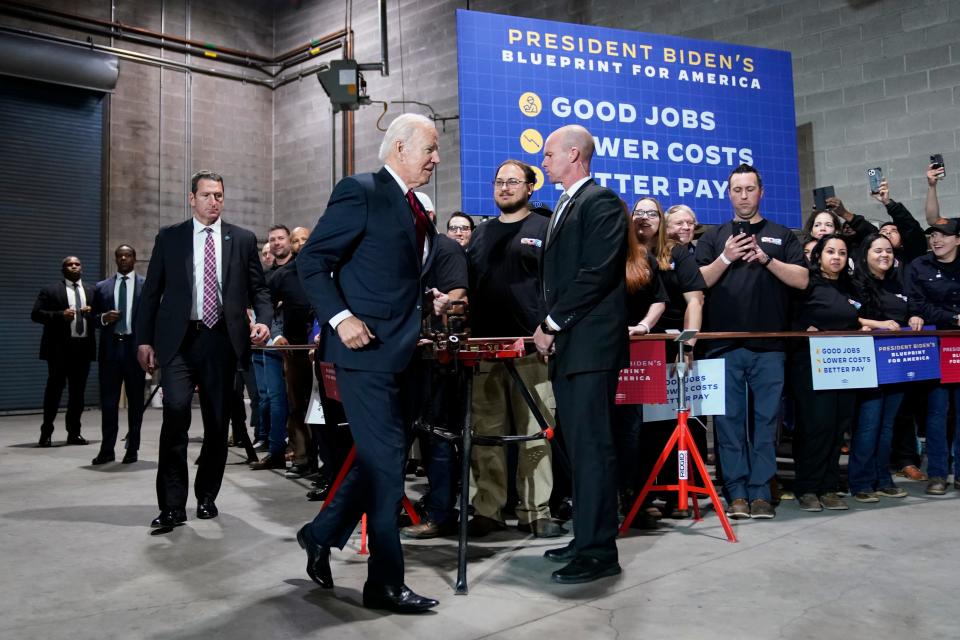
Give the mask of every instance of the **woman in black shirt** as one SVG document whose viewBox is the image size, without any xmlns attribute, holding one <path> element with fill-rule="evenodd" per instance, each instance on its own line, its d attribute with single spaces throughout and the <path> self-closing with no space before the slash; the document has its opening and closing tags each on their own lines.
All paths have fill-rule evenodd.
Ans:
<svg viewBox="0 0 960 640">
<path fill-rule="evenodd" d="M 860 391 L 858 419 L 852 438 L 848 471 L 850 491 L 858 502 L 878 502 L 880 497 L 904 497 L 906 492 L 894 484 L 889 471 L 889 462 L 894 420 L 904 395 L 902 384 L 890 384 Z M 881 330 L 897 330 L 907 323 L 914 331 L 922 328 L 923 320 L 916 316 L 910 317 L 900 268 L 895 263 L 893 246 L 885 236 L 875 233 L 864 239 L 854 270 L 853 281 L 856 298 L 861 304 L 858 315 L 858 321 L 864 331 Z"/>
<path fill-rule="evenodd" d="M 642 199 L 636 203 L 630 216 L 630 228 L 627 263 L 625 276 L 628 295 L 628 330 L 631 336 L 650 333 L 662 315 L 667 301 L 667 295 L 651 253 L 661 232 L 662 209 L 655 199 Z M 615 435 L 617 447 L 618 479 L 622 510 L 626 513 L 632 506 L 636 494 L 646 480 L 653 463 L 647 461 L 656 445 L 650 441 L 649 432 L 642 420 L 642 405 L 616 405 L 615 410 Z M 655 528 L 655 521 L 642 511 L 634 521 L 635 526 L 642 528 Z M 655 460 L 659 450 L 653 454 Z"/>
<path fill-rule="evenodd" d="M 856 404 L 856 392 L 852 390 L 813 390 L 809 345 L 806 339 L 792 341 L 789 356 L 791 386 L 796 404 L 796 422 L 793 435 L 793 453 L 796 469 L 795 491 L 801 510 L 815 512 L 825 509 L 846 510 L 848 505 L 837 493 L 840 481 L 839 462 L 844 432 L 852 430 Z M 848 247 L 844 238 L 836 234 L 821 236 L 811 251 L 809 286 L 799 297 L 792 323 L 794 331 L 856 330 L 859 326 L 856 303 L 847 266 Z"/>
</svg>

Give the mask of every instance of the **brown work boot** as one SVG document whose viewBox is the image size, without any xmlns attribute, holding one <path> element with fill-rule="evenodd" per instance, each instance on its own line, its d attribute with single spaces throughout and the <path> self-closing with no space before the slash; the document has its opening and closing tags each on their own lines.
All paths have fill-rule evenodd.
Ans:
<svg viewBox="0 0 960 640">
<path fill-rule="evenodd" d="M 452 518 L 443 523 L 439 523 L 429 519 L 423 519 L 419 524 L 403 527 L 399 532 L 405 537 L 415 539 L 430 539 L 440 537 L 453 535 L 457 533 L 457 520 Z"/>
<path fill-rule="evenodd" d="M 750 508 L 747 502 L 744 498 L 736 498 L 728 506 L 726 512 L 727 516 L 733 519 L 749 519 L 751 516 Z"/>
</svg>

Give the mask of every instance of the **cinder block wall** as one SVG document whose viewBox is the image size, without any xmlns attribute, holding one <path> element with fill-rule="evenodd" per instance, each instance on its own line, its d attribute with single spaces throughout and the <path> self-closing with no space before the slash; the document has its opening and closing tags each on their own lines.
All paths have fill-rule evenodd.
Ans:
<svg viewBox="0 0 960 640">
<path fill-rule="evenodd" d="M 930 153 L 944 153 L 948 176 L 938 187 L 943 214 L 960 217 L 958 133 L 960 122 L 960 0 L 690 0 L 682 4 L 669 0 L 594 0 L 590 3 L 571 0 L 474 0 L 470 9 L 537 18 L 569 21 L 786 50 L 793 54 L 798 131 L 805 132 L 801 144 L 802 211 L 810 211 L 812 187 L 833 184 L 849 209 L 875 220 L 887 219 L 883 207 L 869 196 L 865 172 L 868 167 L 881 166 L 891 183 L 891 195 L 921 218 L 927 186 L 924 174 Z M 428 103 L 442 116 L 457 113 L 455 10 L 465 3 L 436 0 L 402 0 L 390 4 L 390 79 L 367 73 L 370 95 L 377 100 L 416 100 Z M 276 95 L 278 145 L 288 145 L 299 152 L 275 155 L 278 216 L 302 220 L 318 214 L 329 191 L 329 109 L 314 83 L 305 82 L 294 90 Z M 343 23 L 342 3 L 315 0 L 277 14 L 277 42 L 309 31 L 309 25 Z M 438 209 L 443 217 L 459 204 L 457 122 L 450 121 L 442 138 L 442 166 L 436 180 Z M 375 167 L 378 107 L 366 107 L 357 114 L 357 169 Z M 376 60 L 378 51 L 376 16 L 372 1 L 367 8 L 355 3 L 356 57 L 362 61 Z M 322 167 L 320 180 L 312 180 L 313 166 Z M 288 189 L 297 195 L 288 201 L 280 196 Z M 310 102 L 313 110 L 286 103 L 292 98 L 298 106 Z"/>
<path fill-rule="evenodd" d="M 944 153 L 948 175 L 939 188 L 943 214 L 960 216 L 958 131 L 960 120 L 960 0 L 687 0 L 591 0 L 474 0 L 470 9 L 678 35 L 787 50 L 793 52 L 797 121 L 802 141 L 801 183 L 805 210 L 811 205 L 810 187 L 833 184 L 849 209 L 873 219 L 885 219 L 885 211 L 867 195 L 865 169 L 881 166 L 891 182 L 892 194 L 921 218 L 926 185 L 923 175 L 930 153 Z M 331 190 L 331 119 L 329 102 L 314 76 L 273 91 L 264 88 L 121 61 L 120 83 L 111 101 L 108 248 L 122 242 L 133 243 L 147 260 L 157 227 L 186 218 L 185 179 L 195 168 L 215 168 L 227 177 L 228 218 L 263 235 L 272 222 L 313 226 Z M 305 0 L 295 3 L 170 0 L 119 0 L 115 18 L 128 23 L 258 52 L 283 51 L 344 26 L 344 1 Z M 457 115 L 456 10 L 467 3 L 444 0 L 396 0 L 388 4 L 390 77 L 367 71 L 369 96 L 382 102 L 415 101 L 430 105 L 390 104 L 383 124 L 404 110 L 450 117 Z M 441 127 L 441 164 L 429 191 L 443 220 L 459 203 L 459 127 L 455 118 Z M 381 104 L 362 108 L 356 115 L 356 167 L 358 171 L 376 169 Z M 376 62 L 380 55 L 375 1 L 354 2 L 355 57 L 362 62 Z M 109 19 L 109 0 L 43 0 L 42 6 Z M 122 42 L 122 46 L 156 54 L 155 50 Z M 70 33 L 47 26 L 26 25 L 37 30 Z"/>
</svg>

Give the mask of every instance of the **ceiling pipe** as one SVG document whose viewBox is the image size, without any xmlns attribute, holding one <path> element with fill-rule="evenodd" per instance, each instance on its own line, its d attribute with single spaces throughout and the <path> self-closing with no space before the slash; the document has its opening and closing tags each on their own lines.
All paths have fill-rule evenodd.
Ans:
<svg viewBox="0 0 960 640">
<path fill-rule="evenodd" d="M 109 53 L 121 58 L 152 66 L 196 73 L 265 87 L 272 90 L 313 75 L 328 67 L 324 64 L 316 65 L 307 69 L 294 72 L 272 79 L 267 79 L 219 70 L 215 68 L 189 63 L 180 62 L 143 53 L 97 43 L 80 41 L 65 37 L 10 27 L 0 26 L 0 31 L 19 35 L 23 35 L 84 49 Z M 330 43 L 330 51 L 340 47 L 339 43 Z"/>
<path fill-rule="evenodd" d="M 5 1 L 0 4 L 0 12 L 47 24 L 74 29 L 103 36 L 126 40 L 232 64 L 254 68 L 271 77 L 277 77 L 283 70 L 319 55 L 341 47 L 347 32 L 343 29 L 319 37 L 273 57 L 164 33 L 125 24 L 121 22 L 105 20 L 43 8 L 20 2 Z M 276 73 L 262 67 L 279 67 Z M 295 56 L 298 60 L 293 63 L 288 62 Z"/>
</svg>

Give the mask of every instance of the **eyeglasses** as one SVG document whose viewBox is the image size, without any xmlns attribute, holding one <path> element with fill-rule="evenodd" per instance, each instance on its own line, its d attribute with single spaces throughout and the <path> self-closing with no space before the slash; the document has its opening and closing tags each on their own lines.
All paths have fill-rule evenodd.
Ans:
<svg viewBox="0 0 960 640">
<path fill-rule="evenodd" d="M 448 232 L 466 232 L 471 230 L 470 226 L 466 225 L 453 225 L 448 227 Z"/>
<path fill-rule="evenodd" d="M 503 180 L 495 180 L 493 183 L 496 189 L 503 189 L 504 187 L 508 187 L 512 189 L 522 184 L 529 184 L 529 182 L 517 179 L 512 178 L 505 181 Z"/>
<path fill-rule="evenodd" d="M 659 212 L 656 210 L 636 210 L 631 214 L 635 218 L 655 218 L 659 216 Z"/>
</svg>

